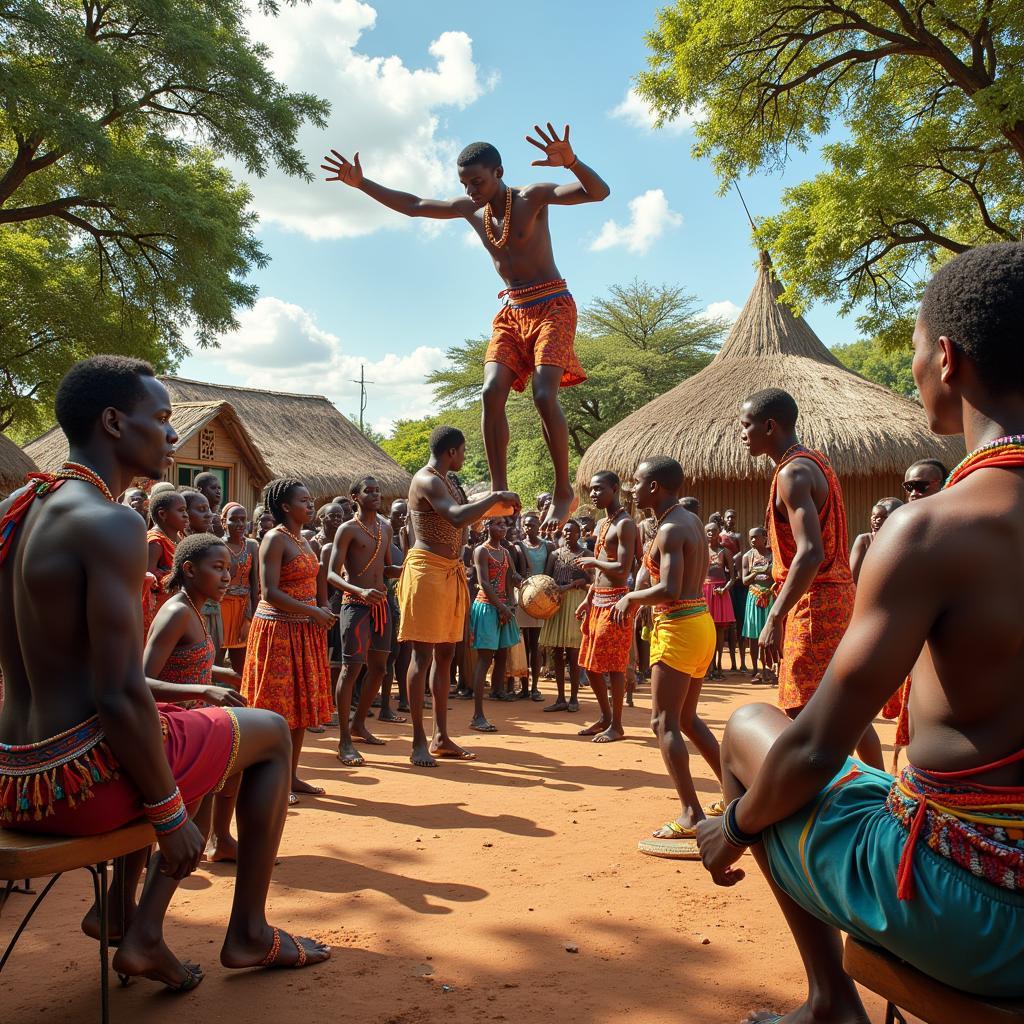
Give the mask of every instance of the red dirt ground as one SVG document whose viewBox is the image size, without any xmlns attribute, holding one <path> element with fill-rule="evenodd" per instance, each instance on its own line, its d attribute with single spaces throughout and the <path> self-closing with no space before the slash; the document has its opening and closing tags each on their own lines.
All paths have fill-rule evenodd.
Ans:
<svg viewBox="0 0 1024 1024">
<path fill-rule="evenodd" d="M 384 1024 L 511 1022 L 702 1024 L 740 1021 L 752 1007 L 786 1011 L 803 999 L 803 974 L 782 920 L 751 858 L 746 858 L 747 878 L 732 890 L 716 889 L 699 863 L 658 860 L 638 855 L 636 841 L 676 812 L 675 799 L 649 729 L 649 691 L 645 686 L 626 715 L 627 741 L 602 747 L 575 736 L 595 709 L 591 694 L 579 714 L 543 714 L 536 702 L 488 703 L 499 733 L 465 740 L 480 756 L 475 763 L 445 764 L 431 772 L 410 767 L 408 725 L 376 725 L 389 744 L 366 751 L 367 767 L 347 770 L 335 760 L 332 735 L 308 736 L 302 762 L 304 777 L 327 788 L 327 795 L 290 810 L 270 901 L 272 922 L 334 944 L 333 960 L 320 968 L 292 973 L 227 972 L 217 959 L 232 888 L 231 865 L 205 865 L 184 883 L 168 915 L 167 940 L 180 956 L 200 961 L 208 973 L 197 992 L 175 998 L 148 981 L 111 989 L 113 1023 L 177 1024 L 181 1021 L 293 1024 L 322 1020 Z M 88 875 L 79 872 L 63 877 L 27 932 L 0 980 L 0 1016 L 5 1022 L 89 1024 L 99 1018 L 96 947 L 77 927 L 92 898 Z M 707 684 L 701 711 L 719 736 L 730 711 L 744 702 L 773 699 L 775 691 L 729 676 L 727 683 Z M 10 937 L 27 898 L 13 895 L 0 922 L 0 945 Z M 709 801 L 719 793 L 708 768 L 693 755 L 698 792 Z M 452 702 L 455 736 L 468 722 L 472 705 Z M 893 734 L 891 723 L 878 723 L 888 757 Z M 881 1000 L 867 995 L 873 1020 L 883 1020 Z"/>
</svg>

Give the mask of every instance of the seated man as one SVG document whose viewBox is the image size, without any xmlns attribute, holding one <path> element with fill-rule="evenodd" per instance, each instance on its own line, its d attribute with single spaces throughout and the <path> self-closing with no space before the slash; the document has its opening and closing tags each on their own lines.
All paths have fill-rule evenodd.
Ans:
<svg viewBox="0 0 1024 1024">
<path fill-rule="evenodd" d="M 923 972 L 961 990 L 991 997 L 1024 996 L 1024 706 L 1019 693 L 1024 672 L 1024 621 L 1020 614 L 1019 581 L 1024 571 L 1024 351 L 1019 338 L 1024 316 L 1024 244 L 1008 243 L 974 248 L 943 265 L 926 288 L 914 335 L 913 370 L 933 432 L 965 435 L 969 455 L 953 472 L 945 491 L 896 511 L 864 560 L 852 621 L 819 688 L 794 723 L 776 708 L 752 704 L 734 713 L 726 728 L 721 754 L 728 813 L 698 827 L 702 860 L 718 884 L 733 885 L 744 875 L 735 865 L 749 844 L 775 892 L 801 954 L 809 982 L 808 1003 L 784 1017 L 757 1014 L 750 1021 L 868 1022 L 855 988 L 842 970 L 839 930 L 885 949 Z M 847 757 L 868 724 L 912 669 L 910 765 L 896 778 Z"/>
<path fill-rule="evenodd" d="M 179 992 L 194 988 L 203 977 L 199 967 L 178 961 L 162 940 L 163 917 L 179 881 L 196 870 L 206 840 L 189 816 L 201 799 L 239 771 L 243 773 L 238 797 L 239 855 L 234 901 L 220 960 L 225 967 L 304 966 L 327 959 L 330 949 L 313 940 L 291 937 L 266 923 L 265 901 L 285 818 L 291 772 L 289 735 L 284 719 L 267 711 L 213 707 L 189 710 L 154 703 L 142 668 L 142 586 L 147 566 L 146 525 L 132 508 L 113 501 L 137 477 L 160 478 L 177 443 L 168 393 L 146 362 L 114 356 L 100 356 L 77 363 L 59 385 L 55 415 L 69 442 L 70 460 L 55 474 L 33 482 L 0 505 L 0 666 L 8 688 L 0 717 L 0 827 L 68 836 L 98 834 L 146 817 L 153 825 L 158 846 L 138 908 L 131 883 L 127 918 L 112 925 L 120 944 L 112 964 L 120 974 L 152 978 Z M 142 857 L 126 868 L 128 879 L 138 879 Z"/>
</svg>

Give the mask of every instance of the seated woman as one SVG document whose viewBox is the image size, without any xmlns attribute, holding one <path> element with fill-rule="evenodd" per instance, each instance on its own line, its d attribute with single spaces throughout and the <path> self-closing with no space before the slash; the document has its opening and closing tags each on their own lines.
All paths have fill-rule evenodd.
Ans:
<svg viewBox="0 0 1024 1024">
<path fill-rule="evenodd" d="M 722 743 L 723 784 L 730 803 L 722 819 L 697 826 L 701 857 L 717 884 L 734 885 L 744 876 L 734 864 L 750 846 L 785 915 L 807 972 L 809 999 L 789 1015 L 755 1014 L 754 1022 L 867 1022 L 855 985 L 843 972 L 840 931 L 884 949 L 946 985 L 986 997 L 1021 998 L 1024 988 L 1024 705 L 1019 696 L 1024 670 L 1024 619 L 1020 616 L 1019 581 L 1024 572 L 1024 370 L 1018 327 L 1024 319 L 1024 244 L 978 246 L 944 264 L 926 288 L 914 335 L 913 371 L 932 430 L 945 436 L 963 433 L 971 454 L 952 472 L 943 491 L 899 510 L 873 542 L 861 573 L 852 620 L 817 691 L 795 721 L 766 705 L 748 705 L 733 714 Z M 909 765 L 896 777 L 848 757 L 867 726 L 911 669 Z"/>
<path fill-rule="evenodd" d="M 231 554 L 224 541 L 208 533 L 189 535 L 181 541 L 175 553 L 174 564 L 165 586 L 170 596 L 157 614 L 151 627 L 145 650 L 143 667 L 155 699 L 188 708 L 206 705 L 225 707 L 245 706 L 245 702 L 236 688 L 241 679 L 233 670 L 214 665 L 216 649 L 201 608 L 208 602 L 220 602 L 231 582 Z M 238 844 L 229 832 L 240 776 L 234 775 L 214 798 L 214 846 L 211 856 L 212 861 L 235 861 Z M 209 796 L 196 818 L 201 830 L 209 834 Z M 214 685 L 215 677 L 223 685 Z"/>
</svg>

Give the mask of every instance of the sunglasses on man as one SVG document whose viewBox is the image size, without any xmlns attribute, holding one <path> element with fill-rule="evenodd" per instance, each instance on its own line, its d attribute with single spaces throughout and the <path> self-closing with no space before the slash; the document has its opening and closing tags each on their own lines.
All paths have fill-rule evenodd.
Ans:
<svg viewBox="0 0 1024 1024">
<path fill-rule="evenodd" d="M 905 480 L 902 485 L 905 492 L 909 493 L 925 494 L 932 485 L 933 481 L 911 480 Z"/>
</svg>

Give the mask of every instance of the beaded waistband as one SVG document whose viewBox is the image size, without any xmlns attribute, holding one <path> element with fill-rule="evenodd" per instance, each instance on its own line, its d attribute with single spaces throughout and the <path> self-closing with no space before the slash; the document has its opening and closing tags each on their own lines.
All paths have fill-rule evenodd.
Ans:
<svg viewBox="0 0 1024 1024">
<path fill-rule="evenodd" d="M 305 614 L 282 611 L 262 599 L 256 609 L 254 617 L 264 620 L 297 623 L 308 623 L 311 619 Z M 316 599 L 301 602 L 312 608 L 316 607 Z"/>
<path fill-rule="evenodd" d="M 604 608 L 614 606 L 625 594 L 629 593 L 629 588 L 624 586 L 622 587 L 612 587 L 606 588 L 592 587 L 590 591 L 591 597 L 591 605 L 596 608 Z"/>
<path fill-rule="evenodd" d="M 91 796 L 94 785 L 118 777 L 118 765 L 107 745 L 97 715 L 84 722 L 48 739 L 25 745 L 0 744 L 0 823 L 37 820 L 54 813 L 54 803 L 65 798 L 72 807 Z"/>
<path fill-rule="evenodd" d="M 514 308 L 524 308 L 547 301 L 552 298 L 571 295 L 564 279 L 557 279 L 520 288 L 509 288 L 500 292 L 498 297 L 504 299 L 508 305 Z"/>
<path fill-rule="evenodd" d="M 654 611 L 657 621 L 672 621 L 697 615 L 708 612 L 707 605 L 703 597 L 674 602 L 672 604 L 655 606 Z"/>
</svg>

